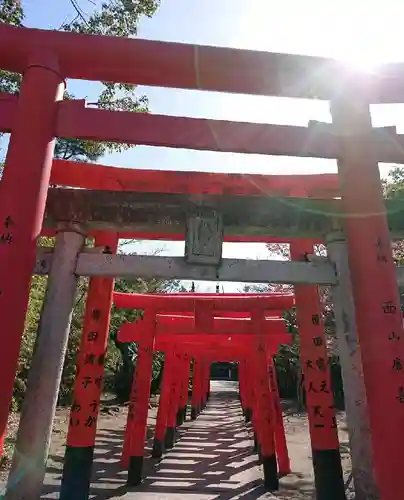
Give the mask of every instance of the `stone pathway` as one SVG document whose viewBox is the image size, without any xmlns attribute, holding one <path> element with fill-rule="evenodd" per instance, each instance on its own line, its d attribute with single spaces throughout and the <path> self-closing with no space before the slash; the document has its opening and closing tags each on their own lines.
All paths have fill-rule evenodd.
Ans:
<svg viewBox="0 0 404 500">
<path fill-rule="evenodd" d="M 123 438 L 123 427 L 117 425 L 117 421 L 111 418 L 111 424 L 101 429 L 98 434 L 90 499 L 99 500 L 239 500 L 265 499 L 292 500 L 313 500 L 313 479 L 306 465 L 311 469 L 309 453 L 305 442 L 298 446 L 299 454 L 295 456 L 291 452 L 292 466 L 296 463 L 295 473 L 281 480 L 281 490 L 275 494 L 265 492 L 262 487 L 262 470 L 257 464 L 257 457 L 252 450 L 252 433 L 244 423 L 236 391 L 237 384 L 230 382 L 212 382 L 212 395 L 207 407 L 195 422 L 187 422 L 181 426 L 175 448 L 169 452 L 159 461 L 148 458 L 145 464 L 146 479 L 140 487 L 130 490 L 125 486 L 126 472 L 118 468 Z M 57 499 L 59 489 L 63 459 L 63 450 L 55 454 L 51 455 L 42 499 Z"/>
<path fill-rule="evenodd" d="M 234 392 L 224 393 L 213 393 L 207 407 L 195 422 L 186 423 L 180 431 L 180 437 L 174 449 L 168 453 L 136 492 L 131 492 L 122 498 L 128 499 L 161 500 L 165 499 L 180 500 L 209 500 L 218 499 L 222 500 L 243 498 L 264 498 L 261 486 L 261 473 L 256 464 L 257 456 L 252 454 L 252 442 L 243 421 L 239 403 Z"/>
</svg>

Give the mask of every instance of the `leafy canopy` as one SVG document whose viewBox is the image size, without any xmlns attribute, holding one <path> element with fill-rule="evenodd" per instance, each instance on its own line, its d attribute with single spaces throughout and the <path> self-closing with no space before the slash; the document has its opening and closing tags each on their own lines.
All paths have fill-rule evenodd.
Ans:
<svg viewBox="0 0 404 500">
<path fill-rule="evenodd" d="M 75 10 L 76 16 L 72 21 L 64 23 L 59 29 L 61 31 L 111 36 L 133 37 L 137 34 L 139 21 L 142 16 L 152 17 L 160 5 L 160 0 L 109 0 L 104 2 L 87 17 L 81 9 L 77 2 L 72 2 L 72 6 Z M 136 86 L 127 84 L 102 82 L 103 88 L 98 97 L 91 105 L 102 109 L 118 111 L 148 112 L 148 100 L 146 96 L 139 96 L 135 94 Z M 57 142 L 54 155 L 56 158 L 95 162 L 107 153 L 123 151 L 133 146 L 110 142 L 104 143 L 74 139 L 67 139 L 59 138 Z M 0 21 L 15 26 L 23 26 L 24 18 L 23 2 L 19 0 L 0 0 Z M 0 70 L 0 91 L 15 94 L 19 91 L 22 75 Z M 74 99 L 72 94 L 65 92 L 64 99 Z"/>
</svg>

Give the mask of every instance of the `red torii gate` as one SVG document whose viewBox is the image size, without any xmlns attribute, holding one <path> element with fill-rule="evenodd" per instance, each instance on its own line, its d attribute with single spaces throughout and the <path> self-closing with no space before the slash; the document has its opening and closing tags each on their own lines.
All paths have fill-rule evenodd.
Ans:
<svg viewBox="0 0 404 500">
<path fill-rule="evenodd" d="M 194 333 L 185 334 L 181 333 L 156 333 L 155 350 L 163 350 L 167 353 L 171 353 L 172 357 L 182 351 L 197 357 L 210 354 L 211 359 L 222 359 L 222 352 L 226 356 L 231 356 L 233 360 L 245 357 L 253 338 L 251 330 L 251 320 L 242 320 L 250 329 L 249 333 L 213 333 L 206 333 L 202 334 Z M 185 360 L 187 368 L 183 374 L 183 382 L 176 381 L 183 386 L 179 394 L 173 387 L 173 396 L 178 398 L 170 403 L 171 410 L 167 407 L 169 390 L 163 386 L 170 380 L 174 383 L 171 376 L 165 372 L 157 422 L 154 446 L 153 450 L 154 456 L 159 457 L 163 451 L 163 442 L 166 437 L 166 448 L 173 447 L 174 431 L 175 427 L 174 420 L 177 415 L 177 425 L 182 423 L 187 401 L 189 360 Z M 264 343 L 267 354 L 277 351 L 279 343 L 290 343 L 290 335 L 285 334 L 285 324 L 283 319 L 267 322 L 273 325 L 272 332 L 269 328 L 264 335 L 265 339 Z M 139 341 L 145 333 L 142 328 L 137 328 L 137 323 L 127 323 L 122 326 L 118 337 L 120 341 Z M 283 467 L 282 474 L 286 474 L 288 469 L 285 464 L 289 461 L 284 457 L 285 447 L 280 450 L 279 462 Z M 232 318 L 225 318 L 230 331 L 231 325 L 241 322 Z M 123 457 L 123 464 L 127 465 L 128 459 L 127 444 Z M 285 441 L 280 438 L 279 431 L 276 431 L 278 444 Z M 170 319 L 174 330 L 176 317 L 166 317 Z M 126 442 L 131 441 L 130 430 L 125 437 Z M 279 414 L 276 423 L 280 425 Z M 264 430 L 259 429 L 260 436 Z M 188 325 L 188 331 L 193 330 Z M 200 397 L 195 396 L 196 402 Z M 131 423 L 128 419 L 128 428 Z M 182 322 L 180 317 L 179 326 Z M 178 378 L 181 379 L 181 372 Z"/>
<path fill-rule="evenodd" d="M 277 310 L 288 309 L 293 305 L 293 296 L 289 295 L 251 294 L 232 295 L 216 294 L 193 296 L 189 294 L 169 294 L 134 295 L 116 292 L 114 296 L 114 302 L 117 308 L 144 309 L 144 313 L 138 347 L 138 358 L 134 380 L 131 402 L 128 413 L 128 432 L 131 436 L 128 455 L 129 459 L 128 480 L 130 484 L 139 484 L 141 477 L 144 438 L 146 430 L 147 413 L 143 407 L 147 410 L 148 394 L 151 377 L 151 360 L 158 321 L 150 318 L 161 312 L 194 312 L 195 318 L 194 327 L 188 327 L 193 333 L 198 331 L 202 333 L 214 328 L 214 315 L 216 310 L 225 311 L 248 312 L 251 316 L 251 332 L 255 331 L 259 335 L 250 335 L 256 350 L 257 372 L 258 380 L 266 380 L 265 334 L 261 334 L 266 321 L 264 313 L 272 308 Z M 273 439 L 273 430 L 264 434 L 258 424 L 260 431 L 259 439 L 262 450 L 265 485 L 272 489 L 277 489 L 278 485 L 277 467 Z M 271 422 L 270 408 L 260 403 L 257 417 L 264 422 Z M 265 387 L 260 382 L 261 398 L 270 398 L 269 386 Z M 240 323 L 245 321 L 231 318 L 228 323 Z"/>
<path fill-rule="evenodd" d="M 0 209 L 5 244 L 0 249 L 0 311 L 6 336 L 1 355 L 2 376 L 0 380 L 0 422 L 3 439 L 28 296 L 29 283 L 35 256 L 35 239 L 40 234 L 47 188 L 49 183 L 54 136 L 61 136 L 160 145 L 243 152 L 338 158 L 343 208 L 347 217 L 345 222 L 357 326 L 362 351 L 363 371 L 368 401 L 377 480 L 384 500 L 395 500 L 401 487 L 404 398 L 403 374 L 394 369 L 396 358 L 401 364 L 404 354 L 402 324 L 388 229 L 382 196 L 377 161 L 402 161 L 402 136 L 380 141 L 371 124 L 369 104 L 375 102 L 402 102 L 404 98 L 399 81 L 403 74 L 402 64 L 391 64 L 381 68 L 379 73 L 360 77 L 328 59 L 186 45 L 16 28 L 1 24 L 0 30 L 0 66 L 6 70 L 23 73 L 24 77 L 18 101 L 2 103 L 0 117 L 2 130 L 12 132 L 4 176 L 1 186 Z M 250 124 L 236 124 L 187 119 L 85 109 L 83 102 L 61 103 L 64 78 L 79 78 L 196 89 L 298 97 L 330 99 L 334 134 L 312 134 L 311 128 Z M 21 183 L 19 168 L 22 164 L 28 183 Z M 326 67 L 328 77 L 319 79 Z M 137 64 L 128 65 L 126 60 L 135 60 Z M 220 139 L 211 136 L 212 128 Z M 199 66 L 195 78 L 195 60 Z M 306 85 L 295 85 L 304 79 Z M 371 335 L 374 328 L 380 335 Z"/>
</svg>

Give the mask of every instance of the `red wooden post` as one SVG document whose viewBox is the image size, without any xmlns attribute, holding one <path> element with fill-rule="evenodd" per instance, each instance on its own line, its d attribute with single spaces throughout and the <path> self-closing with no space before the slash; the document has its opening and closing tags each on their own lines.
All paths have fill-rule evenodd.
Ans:
<svg viewBox="0 0 404 500">
<path fill-rule="evenodd" d="M 396 500 L 401 494 L 404 463 L 402 444 L 404 440 L 404 339 L 395 265 L 393 258 L 388 224 L 380 180 L 377 158 L 375 154 L 372 126 L 367 89 L 351 79 L 331 107 L 332 120 L 339 143 L 339 160 L 338 164 L 343 206 L 345 215 L 344 223 L 347 239 L 348 256 L 358 335 L 360 345 L 372 440 L 376 481 L 382 500 Z"/>
<path fill-rule="evenodd" d="M 248 357 L 240 362 L 240 366 L 242 367 L 242 372 L 245 382 L 245 419 L 246 423 L 250 422 L 252 418 L 253 408 L 253 399 L 252 384 L 251 380 L 248 375 Z"/>
<path fill-rule="evenodd" d="M 244 365 L 241 359 L 238 364 L 238 375 L 239 389 L 239 393 L 240 403 L 242 408 L 243 416 L 245 416 L 246 404 L 246 390 L 245 383 L 246 385 Z"/>
<path fill-rule="evenodd" d="M 67 500 L 73 497 L 78 500 L 88 500 L 89 491 L 100 399 L 103 384 L 104 364 L 107 346 L 114 279 L 97 277 L 90 279 L 83 326 L 83 332 L 77 362 L 77 375 L 75 381 L 73 403 L 71 409 L 60 494 L 61 500 Z M 116 253 L 118 242 L 117 234 L 107 233 L 99 233 L 95 239 L 95 245 L 104 247 L 107 253 Z"/>
<path fill-rule="evenodd" d="M 300 357 L 303 373 L 312 449 L 317 500 L 345 500 L 345 492 L 342 471 L 337 427 L 326 343 L 317 287 L 312 285 L 297 285 L 295 289 L 297 319 L 299 327 L 300 349 Z M 307 254 L 313 253 L 313 245 L 309 242 L 301 240 L 291 244 L 291 259 L 299 261 L 305 260 Z"/>
<path fill-rule="evenodd" d="M 129 465 L 129 450 L 130 442 L 134 424 L 133 419 L 133 401 L 136 396 L 136 392 L 135 376 L 133 376 L 132 381 L 130 396 L 130 403 L 129 403 L 127 420 L 124 435 L 123 445 L 120 463 L 123 468 L 127 469 Z"/>
<path fill-rule="evenodd" d="M 256 382 L 256 375 L 253 358 L 252 352 L 246 359 L 246 372 L 249 374 L 248 379 L 248 384 L 249 392 L 248 390 L 249 404 L 251 409 L 250 418 L 249 420 L 251 423 L 254 435 L 254 451 L 257 452 L 258 450 L 258 416 Z M 246 421 L 247 424 L 247 418 Z"/>
<path fill-rule="evenodd" d="M 274 363 L 271 355 L 269 355 L 269 362 L 268 371 L 270 387 L 271 391 L 275 417 L 275 444 L 278 463 L 279 475 L 282 476 L 289 474 L 291 472 L 290 463 L 283 419 L 282 410 L 281 408 L 277 381 Z"/>
<path fill-rule="evenodd" d="M 136 486 L 140 484 L 142 480 L 142 472 L 145 442 L 146 438 L 148 409 L 149 404 L 150 388 L 152 376 L 152 368 L 154 341 L 155 319 L 155 314 L 153 310 L 146 310 L 143 315 L 141 321 L 148 325 L 148 335 L 146 335 L 138 342 L 138 354 L 134 378 L 134 386 L 128 411 L 128 421 L 131 425 L 130 437 L 128 449 L 129 462 L 128 467 L 128 475 L 127 482 L 129 486 Z"/>
<path fill-rule="evenodd" d="M 192 390 L 191 413 L 191 419 L 194 420 L 196 419 L 200 411 L 201 387 L 200 388 L 201 382 L 201 363 L 199 359 L 195 357 L 193 361 L 193 379 Z"/>
<path fill-rule="evenodd" d="M 182 369 L 181 364 L 182 354 L 178 347 L 175 347 L 175 363 L 172 376 L 170 392 L 170 403 L 168 413 L 167 422 L 167 426 L 165 438 L 165 447 L 169 449 L 173 448 L 175 440 L 176 423 L 177 413 L 179 405 L 180 396 L 181 370 Z"/>
<path fill-rule="evenodd" d="M 190 366 L 190 360 L 189 355 L 185 352 L 183 356 L 183 372 L 181 380 L 180 389 L 180 397 L 179 408 L 177 414 L 177 425 L 182 425 L 186 419 L 187 408 L 188 402 L 189 382 Z"/>
<path fill-rule="evenodd" d="M 27 61 L 18 100 L 18 104 L 7 154 L 5 169 L 1 183 L 0 200 L 0 314 L 2 320 L 1 336 L 2 344 L 0 359 L 0 453 L 3 448 L 9 409 L 12 397 L 14 381 L 29 295 L 31 277 L 36 255 L 36 241 L 41 232 L 43 218 L 53 156 L 57 103 L 63 97 L 64 83 L 63 77 L 59 74 L 58 60 L 43 46 Z"/>
<path fill-rule="evenodd" d="M 203 361 L 202 382 L 202 408 L 203 410 L 206 406 L 208 398 L 208 387 L 209 379 L 210 363 L 206 357 Z"/>
<path fill-rule="evenodd" d="M 267 369 L 267 356 L 264 336 L 259 332 L 262 332 L 262 324 L 265 320 L 263 311 L 255 307 L 251 312 L 251 318 L 254 329 L 257 333 L 253 336 L 253 350 L 252 357 L 256 379 L 256 386 L 254 383 L 254 389 L 257 394 L 257 435 L 260 449 L 264 475 L 264 486 L 269 490 L 273 491 L 279 489 L 279 482 L 276 455 L 274 437 L 274 429 L 275 417 L 271 399 L 272 399 L 269 384 Z"/>
<path fill-rule="evenodd" d="M 159 458 L 162 456 L 164 448 L 164 440 L 166 432 L 169 407 L 170 403 L 170 395 L 175 359 L 175 354 L 172 349 L 166 351 L 165 355 L 164 368 L 159 401 L 158 411 L 157 415 L 152 454 L 153 458 Z"/>
</svg>

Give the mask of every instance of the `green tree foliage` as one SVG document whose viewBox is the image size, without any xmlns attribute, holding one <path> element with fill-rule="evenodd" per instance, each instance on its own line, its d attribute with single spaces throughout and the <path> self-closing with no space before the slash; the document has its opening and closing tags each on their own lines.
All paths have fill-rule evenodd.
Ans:
<svg viewBox="0 0 404 500">
<path fill-rule="evenodd" d="M 299 338 L 295 310 L 288 312 L 286 317 L 290 332 L 293 334 L 293 342 L 291 346 L 281 346 L 275 361 L 280 391 L 283 396 L 297 398 L 299 404 L 303 399 L 301 377 L 301 369 L 299 357 Z M 329 287 L 320 287 L 320 298 L 323 309 L 323 316 L 329 355 L 329 362 L 333 384 L 335 398 L 339 407 L 343 407 L 343 393 L 340 366 L 336 347 L 335 330 L 335 322 L 332 299 Z M 390 173 L 387 179 L 382 182 L 384 197 L 390 199 L 399 199 L 404 197 L 404 167 L 395 167 Z M 268 244 L 267 248 L 271 254 L 282 260 L 290 258 L 289 245 L 283 244 Z M 404 241 L 392 241 L 393 257 L 397 264 L 402 264 L 404 260 Z M 274 286 L 262 285 L 245 287 L 245 291 L 265 291 L 272 290 Z M 319 245 L 314 249 L 318 255 L 326 255 L 326 249 L 324 245 Z M 402 308 L 404 305 L 404 289 L 400 290 Z"/>
<path fill-rule="evenodd" d="M 111 389 L 117 396 L 120 401 L 127 401 L 129 398 L 130 388 L 137 357 L 137 343 L 120 343 L 117 339 L 117 334 L 121 325 L 126 321 L 135 321 L 141 316 L 141 311 L 131 310 L 119 310 L 113 307 L 112 311 L 110 333 L 110 341 L 111 353 L 119 352 L 120 356 L 116 358 L 117 364 L 115 367 L 116 376 L 111 379 L 112 384 Z M 175 280 L 169 281 L 153 279 L 149 280 L 138 279 L 134 280 L 120 279 L 116 281 L 115 290 L 120 292 L 133 293 L 177 292 L 186 290 L 179 281 Z M 159 387 L 163 358 L 162 353 L 156 353 L 154 357 L 153 367 L 152 392 L 156 392 Z"/>
<path fill-rule="evenodd" d="M 139 21 L 142 16 L 151 17 L 156 11 L 160 4 L 160 0 L 107 0 L 88 17 L 83 13 L 77 3 L 73 2 L 77 15 L 71 22 L 64 23 L 59 29 L 62 31 L 111 36 L 133 37 L 137 34 Z M 101 109 L 120 111 L 143 112 L 148 112 L 148 101 L 146 96 L 135 96 L 136 87 L 132 85 L 119 83 L 103 82 L 103 89 L 96 100 L 88 104 Z M 120 152 L 133 146 L 110 142 L 102 143 L 91 141 L 59 138 L 55 148 L 55 158 L 95 162 L 104 155 L 111 152 Z M 18 0 L 0 0 L 0 22 L 19 26 L 23 25 L 24 18 L 23 3 Z M 0 70 L 0 91 L 15 94 L 19 91 L 21 80 L 21 75 Z M 73 95 L 65 92 L 64 99 L 74 99 Z"/>
<path fill-rule="evenodd" d="M 124 402 L 128 400 L 137 356 L 137 343 L 120 343 L 117 339 L 117 334 L 122 324 L 127 321 L 136 321 L 141 315 L 141 311 L 117 309 L 113 306 L 111 317 L 107 355 L 105 365 L 105 379 L 104 390 L 114 394 L 119 402 Z M 14 393 L 13 408 L 19 410 L 25 393 L 27 376 L 35 346 L 36 335 L 46 289 L 47 278 L 42 276 L 34 276 L 32 280 L 30 297 Z M 59 404 L 70 404 L 76 370 L 76 360 L 81 338 L 85 305 L 89 280 L 81 277 L 78 284 L 71 325 L 68 347 L 63 370 L 59 398 Z M 115 291 L 131 293 L 145 293 L 186 291 L 178 280 L 169 281 L 153 279 L 149 280 L 137 279 L 133 280 L 117 279 L 115 283 Z M 153 363 L 152 393 L 158 392 L 163 364 L 163 353 L 155 353 Z M 43 247 L 54 247 L 54 238 L 41 238 L 39 244 Z M 125 246 L 121 245 L 119 252 L 123 253 Z"/>
<path fill-rule="evenodd" d="M 100 5 L 95 7 L 89 16 L 85 15 L 77 2 L 72 2 L 72 11 L 76 15 L 72 21 L 64 23 L 58 30 L 69 32 L 114 36 L 131 37 L 136 35 L 140 18 L 144 16 L 152 17 L 161 2 L 157 0 L 106 0 Z M 108 354 L 106 362 L 106 389 L 115 391 L 123 400 L 127 397 L 136 357 L 136 346 L 132 344 L 121 345 L 116 340 L 116 333 L 122 321 L 136 318 L 138 312 L 124 312 L 114 310 L 112 315 Z M 46 277 L 34 276 L 31 285 L 31 291 L 14 394 L 13 406 L 19 409 L 26 387 L 26 379 L 35 345 L 36 334 L 46 288 Z M 75 375 L 75 361 L 81 335 L 83 316 L 88 285 L 88 279 L 80 279 L 73 315 L 67 355 L 64 366 L 60 394 L 60 402 L 65 402 L 69 400 Z M 118 111 L 148 112 L 148 99 L 144 96 L 137 96 L 135 86 L 120 83 L 102 82 L 102 89 L 95 101 L 87 104 L 102 109 Z M 54 156 L 63 159 L 95 162 L 108 152 L 121 151 L 129 147 L 125 145 L 59 138 L 56 144 Z M 118 290 L 131 292 L 140 291 L 164 291 L 180 287 L 177 282 L 135 280 L 131 282 L 117 279 L 116 286 Z M 18 26 L 24 26 L 24 2 L 17 0 L 0 0 L 0 22 Z M 0 91 L 18 95 L 21 82 L 21 75 L 0 70 Z M 162 357 L 159 353 L 154 359 L 154 386 L 158 384 L 162 363 Z M 53 246 L 53 239 L 41 237 L 40 244 L 44 246 Z M 74 95 L 66 91 L 63 99 L 75 99 Z"/>
<path fill-rule="evenodd" d="M 23 9 L 20 0 L 0 0 L 0 19 L 2 22 L 16 26 L 22 26 L 22 22 L 24 17 Z"/>
</svg>

